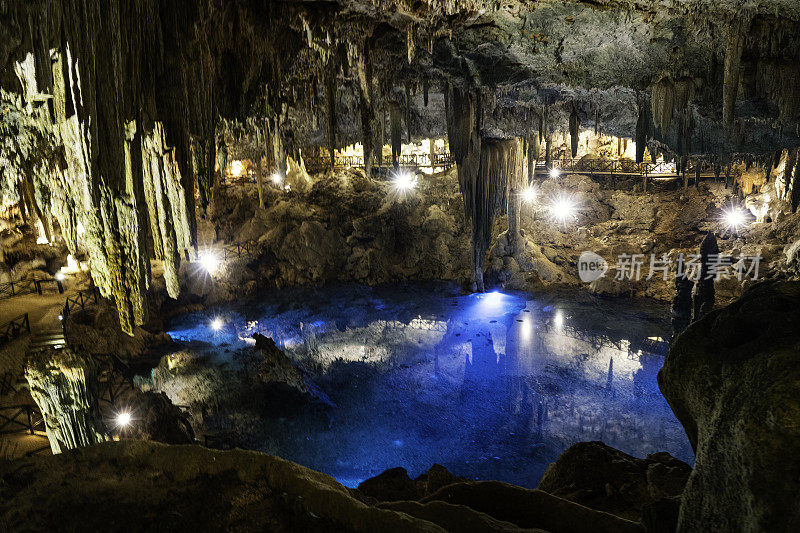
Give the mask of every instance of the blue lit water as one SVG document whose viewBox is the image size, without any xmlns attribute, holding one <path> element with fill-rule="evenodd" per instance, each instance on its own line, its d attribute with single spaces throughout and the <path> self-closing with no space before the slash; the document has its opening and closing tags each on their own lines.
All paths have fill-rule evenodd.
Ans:
<svg viewBox="0 0 800 533">
<path fill-rule="evenodd" d="M 252 428 L 250 446 L 328 473 L 349 487 L 394 466 L 404 466 L 414 478 L 438 461 L 457 475 L 478 479 L 494 479 L 534 488 L 548 464 L 573 442 L 599 440 L 638 457 L 664 450 L 692 464 L 692 452 L 684 432 L 657 388 L 656 374 L 662 365 L 668 336 L 667 306 L 651 302 L 601 299 L 577 292 L 546 295 L 512 293 L 462 294 L 450 284 L 415 284 L 373 288 L 354 285 L 277 291 L 259 301 L 185 315 L 172 322 L 170 334 L 177 339 L 202 341 L 231 348 L 245 345 L 247 336 L 257 331 L 273 338 L 293 359 L 307 367 L 336 406 L 329 409 L 299 409 L 290 415 L 265 413 Z M 215 317 L 224 325 L 216 332 L 209 326 Z"/>
</svg>

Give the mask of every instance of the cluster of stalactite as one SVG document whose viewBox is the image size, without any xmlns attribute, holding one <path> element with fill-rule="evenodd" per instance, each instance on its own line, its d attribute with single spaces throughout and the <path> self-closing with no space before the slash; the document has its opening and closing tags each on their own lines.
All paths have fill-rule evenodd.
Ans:
<svg viewBox="0 0 800 533">
<path fill-rule="evenodd" d="M 513 247 L 519 236 L 519 206 L 521 190 L 528 180 L 529 159 L 534 166 L 538 153 L 538 140 L 515 138 L 506 139 L 482 138 L 480 133 L 481 115 L 480 98 L 477 92 L 458 87 L 448 87 L 446 95 L 446 106 L 449 142 L 451 153 L 455 159 L 466 218 L 471 224 L 473 281 L 475 290 L 484 290 L 483 273 L 486 253 L 491 243 L 493 229 L 496 216 L 508 212 L 509 216 L 508 230 L 509 242 Z"/>
<path fill-rule="evenodd" d="M 96 411 L 98 397 L 97 384 L 97 367 L 90 355 L 67 349 L 62 350 L 41 352 L 32 356 L 26 364 L 25 375 L 32 397 L 43 415 L 46 431 L 53 453 L 60 453 L 65 450 L 91 445 L 105 440 L 105 428 Z"/>
<path fill-rule="evenodd" d="M 50 161 L 33 181 L 38 210 L 50 212 L 58 221 L 67 246 L 74 254 L 79 248 L 79 226 L 86 230 L 81 243 L 88 253 L 95 283 L 103 295 L 115 299 L 122 329 L 128 333 L 148 319 L 145 292 L 149 283 L 148 238 L 152 242 L 155 257 L 164 261 L 170 295 L 177 296 L 179 251 L 195 244 L 195 179 L 204 205 L 208 201 L 214 166 L 214 113 L 210 51 L 204 40 L 194 40 L 182 53 L 178 42 L 184 34 L 183 16 L 193 16 L 152 0 L 131 0 L 121 3 L 68 1 L 57 3 L 2 5 L 6 31 L 17 37 L 6 52 L 16 78 L 3 80 L 3 85 L 21 95 L 21 106 L 41 131 L 45 131 L 55 157 L 45 150 L 22 154 L 27 165 L 4 166 L 3 181 L 14 181 L 13 172 L 24 175 L 34 159 Z"/>
</svg>

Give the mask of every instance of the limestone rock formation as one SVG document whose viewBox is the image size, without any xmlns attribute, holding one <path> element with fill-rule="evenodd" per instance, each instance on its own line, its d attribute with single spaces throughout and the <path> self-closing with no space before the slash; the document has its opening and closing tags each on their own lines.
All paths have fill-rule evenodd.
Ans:
<svg viewBox="0 0 800 533">
<path fill-rule="evenodd" d="M 204 530 L 262 530 L 266 531 L 441 532 L 445 530 L 432 522 L 395 511 L 368 506 L 352 497 L 347 489 L 328 476 L 282 459 L 264 454 L 239 450 L 221 452 L 195 446 L 171 446 L 150 442 L 126 440 L 77 450 L 54 457 L 35 457 L 12 464 L 0 463 L 0 530 L 101 530 L 124 525 L 151 530 L 197 531 Z"/>
<path fill-rule="evenodd" d="M 30 356 L 25 368 L 25 375 L 33 398 L 43 415 L 47 434 L 53 453 L 57 454 L 64 451 L 105 441 L 105 428 L 96 410 L 97 398 L 97 367 L 90 355 L 69 349 L 54 351 L 38 352 Z"/>
<path fill-rule="evenodd" d="M 591 508 L 605 511 L 635 521 L 641 521 L 643 510 L 654 502 L 667 498 L 673 498 L 681 495 L 691 470 L 689 465 L 664 453 L 651 454 L 644 459 L 638 459 L 599 442 L 581 442 L 570 447 L 559 456 L 558 460 L 550 465 L 539 482 L 538 489 Z"/>
<path fill-rule="evenodd" d="M 194 444 L 194 432 L 186 416 L 170 400 L 163 392 L 158 393 L 150 391 L 142 392 L 137 389 L 117 400 L 119 405 L 124 405 L 126 410 L 131 414 L 131 423 L 126 427 L 121 429 L 121 433 L 124 438 L 147 440 L 169 444 Z"/>
<path fill-rule="evenodd" d="M 319 386 L 315 384 L 308 373 L 290 360 L 275 344 L 273 340 L 260 334 L 256 334 L 252 337 L 256 340 L 256 349 L 260 350 L 263 358 L 259 365 L 256 380 L 264 387 L 271 390 L 287 389 L 303 397 L 331 406 L 333 403 Z"/>
<path fill-rule="evenodd" d="M 800 344 L 797 338 L 797 326 L 799 318 L 800 282 L 762 282 L 746 291 L 740 300 L 722 309 L 713 311 L 691 325 L 672 345 L 658 378 L 661 390 L 687 433 L 696 455 L 696 462 L 682 497 L 678 531 L 739 530 L 766 531 L 793 531 L 800 521 L 797 497 L 800 492 L 800 464 L 792 459 L 800 454 L 800 409 L 796 386 L 800 379 Z"/>
</svg>

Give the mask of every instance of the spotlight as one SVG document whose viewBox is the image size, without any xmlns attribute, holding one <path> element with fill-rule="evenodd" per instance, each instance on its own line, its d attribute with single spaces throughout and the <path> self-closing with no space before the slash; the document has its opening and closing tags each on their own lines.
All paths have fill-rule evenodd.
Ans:
<svg viewBox="0 0 800 533">
<path fill-rule="evenodd" d="M 65 279 L 65 275 L 61 272 L 57 272 L 54 277 L 57 281 L 62 281 Z"/>
<path fill-rule="evenodd" d="M 244 164 L 240 161 L 236 160 L 231 163 L 231 170 L 230 172 L 233 177 L 240 177 L 244 169 Z"/>
<path fill-rule="evenodd" d="M 210 326 L 213 331 L 218 331 L 222 328 L 224 324 L 221 318 L 217 317 L 212 320 Z"/>
<path fill-rule="evenodd" d="M 535 187 L 529 185 L 522 189 L 521 193 L 523 201 L 530 203 L 534 202 L 536 200 L 538 193 Z"/>
<path fill-rule="evenodd" d="M 131 420 L 131 414 L 128 412 L 122 412 L 117 414 L 116 421 L 118 427 L 124 427 L 130 424 Z"/>
<path fill-rule="evenodd" d="M 271 177 L 271 181 L 277 186 L 278 186 L 282 185 L 284 178 L 280 173 L 276 172 L 274 173 L 273 173 Z"/>
<path fill-rule="evenodd" d="M 574 213 L 576 209 L 576 205 L 569 197 L 561 196 L 553 201 L 549 208 L 552 217 L 563 223 L 570 217 L 574 217 Z"/>
<path fill-rule="evenodd" d="M 417 179 L 415 175 L 407 171 L 400 171 L 395 173 L 392 180 L 395 188 L 402 192 L 406 192 L 410 191 L 415 188 Z"/>
<path fill-rule="evenodd" d="M 200 261 L 202 266 L 209 274 L 213 274 L 216 270 L 219 264 L 219 260 L 214 254 L 210 252 L 206 252 L 200 257 Z"/>
<path fill-rule="evenodd" d="M 727 210 L 723 213 L 723 221 L 727 228 L 736 231 L 742 226 L 744 226 L 747 220 L 746 214 L 743 210 L 736 208 L 731 209 Z"/>
<path fill-rule="evenodd" d="M 551 178 L 555 178 L 559 177 L 560 173 L 560 170 L 557 168 L 551 168 L 549 172 L 549 174 Z"/>
</svg>

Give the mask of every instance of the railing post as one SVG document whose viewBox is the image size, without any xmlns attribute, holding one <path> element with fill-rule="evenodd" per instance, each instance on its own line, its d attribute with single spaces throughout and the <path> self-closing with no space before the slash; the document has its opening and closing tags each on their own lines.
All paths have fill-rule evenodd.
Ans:
<svg viewBox="0 0 800 533">
<path fill-rule="evenodd" d="M 24 315 L 24 324 L 26 329 L 29 334 L 31 333 L 31 330 L 29 320 L 29 316 L 27 312 Z"/>
<path fill-rule="evenodd" d="M 34 430 L 32 422 L 32 409 L 30 406 L 26 406 L 26 411 L 30 435 L 34 435 Z"/>
<path fill-rule="evenodd" d="M 15 294 L 14 283 L 12 278 L 10 282 L 11 291 L 11 295 L 14 296 Z"/>
</svg>

